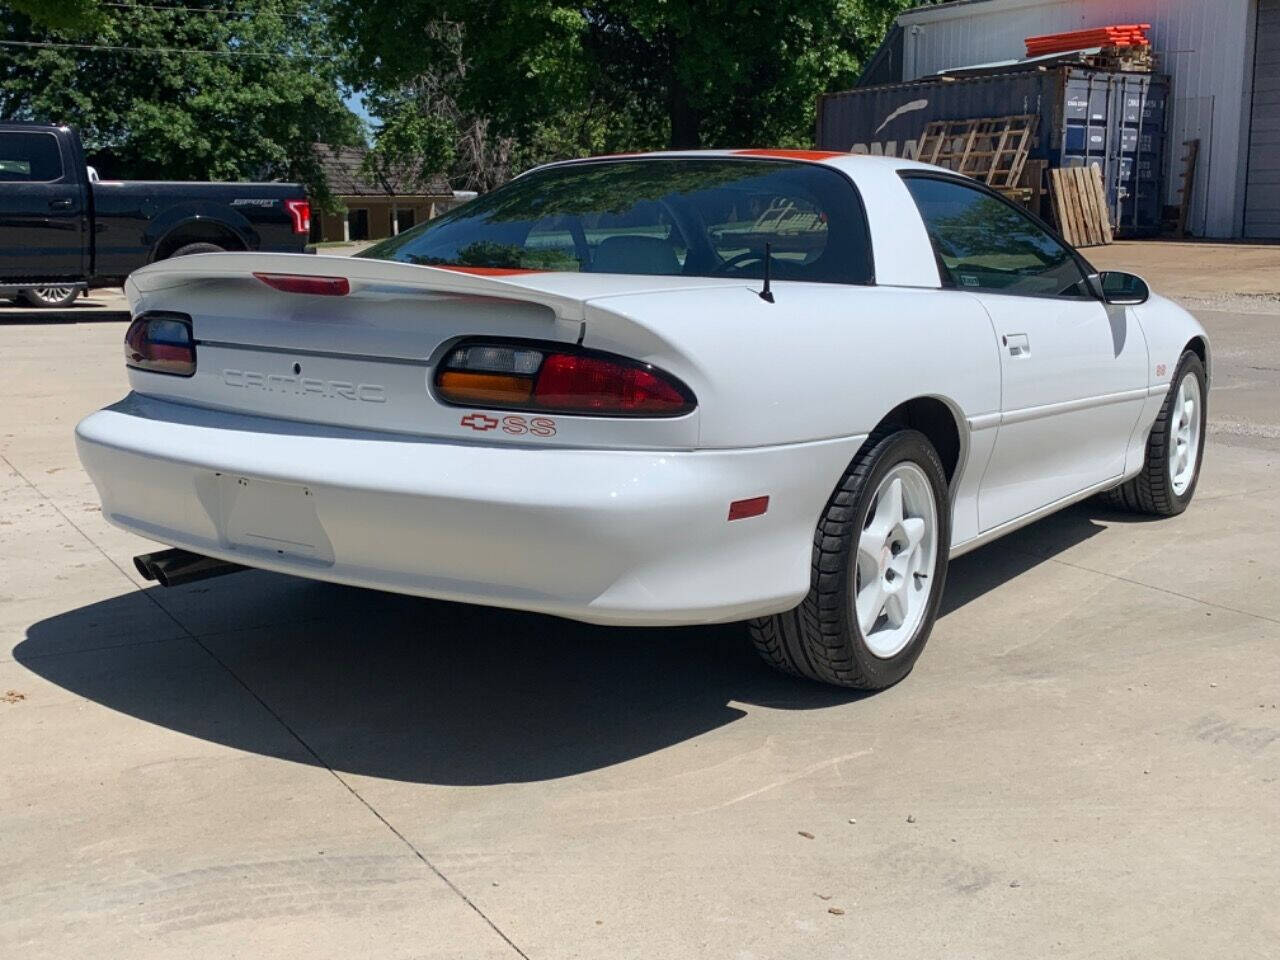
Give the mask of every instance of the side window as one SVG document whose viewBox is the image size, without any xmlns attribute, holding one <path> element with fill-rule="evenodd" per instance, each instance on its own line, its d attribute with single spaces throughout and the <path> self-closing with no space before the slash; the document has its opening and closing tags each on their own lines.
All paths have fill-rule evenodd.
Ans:
<svg viewBox="0 0 1280 960">
<path fill-rule="evenodd" d="M 0 134 L 0 182 L 46 182 L 59 180 L 62 176 L 62 166 L 57 139 L 52 133 L 33 133 L 7 132 Z"/>
<path fill-rule="evenodd" d="M 945 281 L 958 288 L 1025 296 L 1089 297 L 1081 270 L 1071 251 L 1016 207 L 981 190 L 958 182 L 924 177 L 908 177 L 904 180 L 919 210 L 933 244 Z"/>
</svg>

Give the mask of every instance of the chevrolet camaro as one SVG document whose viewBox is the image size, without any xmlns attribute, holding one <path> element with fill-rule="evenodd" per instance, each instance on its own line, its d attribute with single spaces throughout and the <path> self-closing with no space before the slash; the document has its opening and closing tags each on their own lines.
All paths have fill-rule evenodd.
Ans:
<svg viewBox="0 0 1280 960">
<path fill-rule="evenodd" d="M 136 558 L 141 574 L 166 585 L 249 567 L 383 590 L 553 614 L 606 625 L 691 624 L 746 620 L 758 651 L 776 668 L 837 685 L 880 689 L 905 677 L 922 651 L 937 616 L 949 559 L 1084 498 L 1104 494 L 1117 507 L 1170 517 L 1193 499 L 1203 454 L 1211 352 L 1205 331 L 1189 314 L 1128 273 L 1100 273 L 1042 222 L 973 179 L 909 161 L 821 152 L 758 150 L 632 155 L 549 164 L 352 258 L 256 253 L 207 254 L 152 264 L 132 274 L 126 286 L 133 317 L 123 345 L 131 392 L 78 424 L 77 447 L 110 522 L 172 548 Z"/>
</svg>

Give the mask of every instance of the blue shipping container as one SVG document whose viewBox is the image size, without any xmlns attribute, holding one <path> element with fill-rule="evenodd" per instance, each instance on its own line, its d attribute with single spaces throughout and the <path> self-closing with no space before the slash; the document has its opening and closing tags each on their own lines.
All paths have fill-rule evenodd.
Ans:
<svg viewBox="0 0 1280 960">
<path fill-rule="evenodd" d="M 860 88 L 821 96 L 818 107 L 818 148 L 916 158 L 925 127 L 932 121 L 975 119 L 1034 113 L 1041 118 L 1038 135 L 1030 156 L 1055 167 L 1096 164 L 1102 169 L 1114 226 L 1125 235 L 1151 234 L 1159 230 L 1162 218 L 1168 77 L 1160 75 L 1112 72 L 1073 66 L 1015 68 L 1001 73 L 958 76 Z"/>
</svg>

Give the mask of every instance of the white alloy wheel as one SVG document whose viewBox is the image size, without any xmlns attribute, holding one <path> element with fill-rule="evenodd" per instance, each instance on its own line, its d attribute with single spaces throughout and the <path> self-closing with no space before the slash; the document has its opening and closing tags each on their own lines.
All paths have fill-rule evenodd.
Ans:
<svg viewBox="0 0 1280 960">
<path fill-rule="evenodd" d="M 1169 472 L 1174 494 L 1181 498 L 1196 475 L 1200 445 L 1202 396 L 1198 378 L 1190 371 L 1184 374 L 1178 387 L 1170 417 Z"/>
<path fill-rule="evenodd" d="M 1136 476 L 1104 494 L 1105 500 L 1114 507 L 1157 516 L 1175 517 L 1186 509 L 1195 494 L 1204 453 L 1208 391 L 1204 360 L 1191 348 L 1182 354 L 1148 438 L 1143 465 Z"/>
<path fill-rule="evenodd" d="M 932 585 L 928 580 L 935 568 L 938 546 L 938 511 L 933 489 L 924 472 L 913 462 L 900 462 L 886 473 L 876 491 L 863 529 L 858 537 L 851 595 L 855 619 L 868 649 L 883 660 L 899 654 L 913 638 L 928 609 Z"/>
<path fill-rule="evenodd" d="M 946 471 L 929 437 L 905 424 L 885 424 L 872 432 L 840 479 L 815 529 L 809 593 L 796 609 L 751 621 L 751 635 L 757 650 L 772 666 L 785 672 L 849 688 L 872 690 L 886 689 L 906 677 L 924 649 L 938 613 L 947 571 L 951 519 Z"/>
</svg>

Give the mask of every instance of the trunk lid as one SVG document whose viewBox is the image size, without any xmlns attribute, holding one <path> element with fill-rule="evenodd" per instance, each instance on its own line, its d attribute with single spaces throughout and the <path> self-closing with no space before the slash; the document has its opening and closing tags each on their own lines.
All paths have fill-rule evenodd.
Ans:
<svg viewBox="0 0 1280 960">
<path fill-rule="evenodd" d="M 190 316 L 197 345 L 197 373 L 189 379 L 129 370 L 134 391 L 180 402 L 257 416 L 467 441 L 684 450 L 698 445 L 698 412 L 674 419 L 624 419 L 554 415 L 550 429 L 530 430 L 531 413 L 465 409 L 440 403 L 431 391 L 435 366 L 458 339 L 471 336 L 573 345 L 583 342 L 589 313 L 598 324 L 609 312 L 587 306 L 594 299 L 684 288 L 743 287 L 742 282 L 694 278 L 493 271 L 480 274 L 387 261 L 300 255 L 211 254 L 164 261 L 133 273 L 126 286 L 133 314 L 167 310 Z M 345 297 L 290 293 L 268 287 L 255 273 L 347 278 L 350 290 Z M 679 357 L 636 356 L 666 369 Z"/>
</svg>

